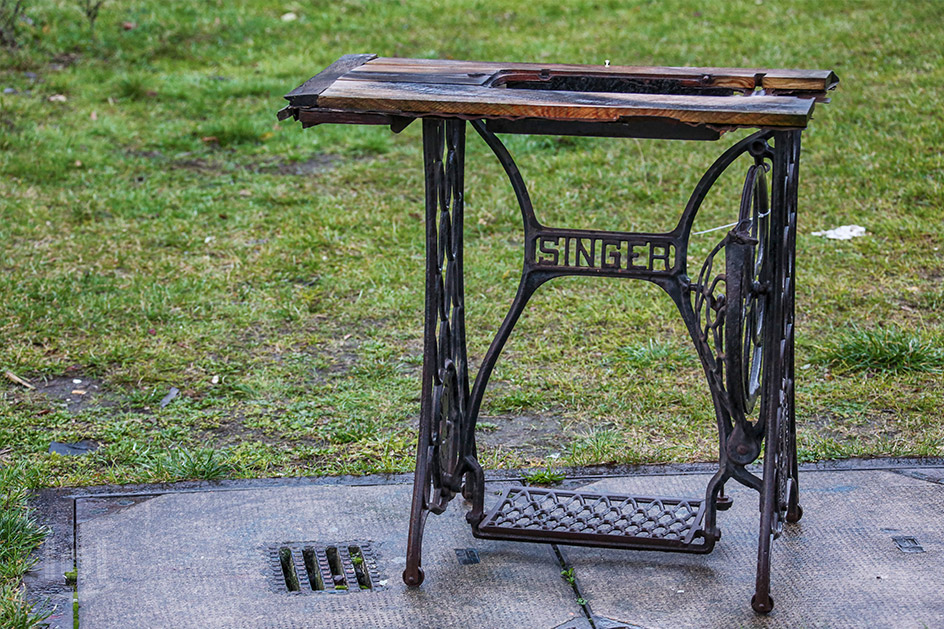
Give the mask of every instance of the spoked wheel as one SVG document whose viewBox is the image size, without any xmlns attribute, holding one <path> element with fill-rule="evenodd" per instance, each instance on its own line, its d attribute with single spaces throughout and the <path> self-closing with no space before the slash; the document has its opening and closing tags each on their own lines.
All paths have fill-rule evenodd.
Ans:
<svg viewBox="0 0 944 629">
<path fill-rule="evenodd" d="M 783 149 L 785 156 L 785 180 L 783 184 L 784 214 L 782 229 L 782 244 L 775 288 L 779 303 L 774 302 L 782 316 L 777 329 L 783 331 L 777 335 L 779 346 L 777 356 L 778 361 L 779 403 L 775 431 L 768 429 L 768 434 L 776 433 L 775 463 L 777 483 L 777 510 L 782 522 L 797 522 L 802 516 L 802 509 L 799 504 L 799 492 L 794 393 L 795 260 L 797 209 L 796 205 L 798 176 L 799 133 L 794 131 L 792 139 Z"/>
<path fill-rule="evenodd" d="M 769 198 L 766 175 L 767 167 L 764 161 L 770 150 L 765 141 L 759 140 L 749 149 L 755 158 L 755 164 L 749 168 L 742 193 L 738 224 L 725 247 L 725 273 L 726 281 L 725 326 L 724 330 L 726 381 L 731 408 L 732 419 L 747 433 L 763 430 L 763 410 L 759 413 L 760 421 L 750 421 L 762 392 L 762 385 L 769 349 L 767 345 L 768 328 L 773 318 L 769 308 L 772 273 Z M 754 451 L 747 462 L 756 458 L 760 451 Z"/>
</svg>

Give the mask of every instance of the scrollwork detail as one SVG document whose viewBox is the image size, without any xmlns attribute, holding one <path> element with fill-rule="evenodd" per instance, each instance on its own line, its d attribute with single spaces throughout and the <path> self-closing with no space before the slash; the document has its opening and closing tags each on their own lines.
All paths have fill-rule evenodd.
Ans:
<svg viewBox="0 0 944 629">
<path fill-rule="evenodd" d="M 469 392 L 465 343 L 464 299 L 462 276 L 462 249 L 464 128 L 462 121 L 445 121 L 439 125 L 442 136 L 436 140 L 440 151 L 445 145 L 445 159 L 436 159 L 433 165 L 433 197 L 436 203 L 436 258 L 433 302 L 435 306 L 436 324 L 433 356 L 426 358 L 433 361 L 433 389 L 430 470 L 431 492 L 428 507 L 432 513 L 440 513 L 461 488 L 465 444 L 463 443 Z"/>
<path fill-rule="evenodd" d="M 758 457 L 765 423 L 765 412 L 762 388 L 766 363 L 771 360 L 768 337 L 771 272 L 770 192 L 767 180 L 772 150 L 764 139 L 758 138 L 744 148 L 753 158 L 753 163 L 748 167 L 741 193 L 738 220 L 709 253 L 702 266 L 694 290 L 693 309 L 698 320 L 697 344 L 719 412 L 732 434 L 729 455 L 737 463 L 746 464 Z M 720 255 L 724 258 L 723 269 L 717 269 Z"/>
</svg>

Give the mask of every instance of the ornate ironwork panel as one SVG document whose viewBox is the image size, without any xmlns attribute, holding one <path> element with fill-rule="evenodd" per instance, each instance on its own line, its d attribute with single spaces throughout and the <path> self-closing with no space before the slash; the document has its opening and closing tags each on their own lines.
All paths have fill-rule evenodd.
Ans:
<svg viewBox="0 0 944 629">
<path fill-rule="evenodd" d="M 430 512 L 440 514 L 460 489 L 469 449 L 475 450 L 467 429 L 469 386 L 465 332 L 463 270 L 463 238 L 465 121 L 447 121 L 427 119 L 423 125 L 426 184 L 426 294 L 422 395 L 416 470 L 408 547 L 408 560 L 403 579 L 410 585 L 422 583 L 421 542 L 426 515 Z"/>
</svg>

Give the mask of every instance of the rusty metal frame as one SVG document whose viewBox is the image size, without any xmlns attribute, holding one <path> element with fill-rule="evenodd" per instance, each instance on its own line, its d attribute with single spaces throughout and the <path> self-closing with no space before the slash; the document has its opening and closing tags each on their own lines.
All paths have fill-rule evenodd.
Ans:
<svg viewBox="0 0 944 629">
<path fill-rule="evenodd" d="M 464 164 L 466 122 L 462 120 L 423 118 L 423 140 L 426 181 L 426 296 L 422 395 L 416 470 L 404 582 L 412 587 L 422 583 L 421 548 L 426 515 L 441 513 L 460 491 L 473 504 L 467 516 L 476 537 L 687 552 L 710 552 L 720 536 L 716 512 L 731 506 L 723 486 L 731 479 L 760 492 L 761 516 L 754 610 L 765 614 L 774 606 L 769 592 L 771 540 L 780 534 L 784 523 L 800 519 L 793 396 L 794 259 L 800 130 L 761 130 L 729 147 L 708 169 L 694 189 L 674 229 L 668 232 L 615 232 L 547 227 L 537 220 L 524 180 L 506 147 L 483 119 L 469 122 L 504 167 L 519 204 L 525 241 L 522 272 L 517 292 L 470 386 L 465 339 L 463 270 Z M 648 281 L 662 288 L 677 306 L 701 361 L 714 405 L 719 436 L 719 463 L 702 500 L 687 500 L 697 506 L 697 530 L 686 540 L 604 535 L 587 524 L 542 533 L 537 524 L 524 531 L 496 507 L 486 515 L 484 473 L 477 459 L 474 430 L 481 402 L 494 366 L 530 297 L 545 281 L 564 276 L 615 277 Z M 692 281 L 688 272 L 688 247 L 694 221 L 703 201 L 721 174 L 742 157 L 749 161 L 735 225 L 717 243 Z M 746 470 L 764 449 L 763 477 Z M 723 267 L 715 261 L 723 251 Z M 532 510 L 541 511 L 540 498 Z"/>
</svg>

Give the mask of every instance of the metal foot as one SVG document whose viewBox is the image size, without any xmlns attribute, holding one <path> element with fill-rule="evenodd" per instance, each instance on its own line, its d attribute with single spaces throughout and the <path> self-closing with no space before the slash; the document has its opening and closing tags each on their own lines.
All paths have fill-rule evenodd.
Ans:
<svg viewBox="0 0 944 629">
<path fill-rule="evenodd" d="M 418 587 L 423 583 L 425 576 L 423 569 L 419 567 L 411 569 L 409 567 L 403 571 L 402 577 L 405 584 L 410 587 Z"/>
<path fill-rule="evenodd" d="M 774 607 L 774 599 L 768 594 L 759 598 L 756 593 L 751 600 L 751 605 L 755 612 L 762 614 L 767 614 L 771 612 Z"/>
<path fill-rule="evenodd" d="M 803 508 L 798 504 L 786 512 L 786 521 L 789 523 L 796 523 L 802 518 L 803 514 Z"/>
</svg>

